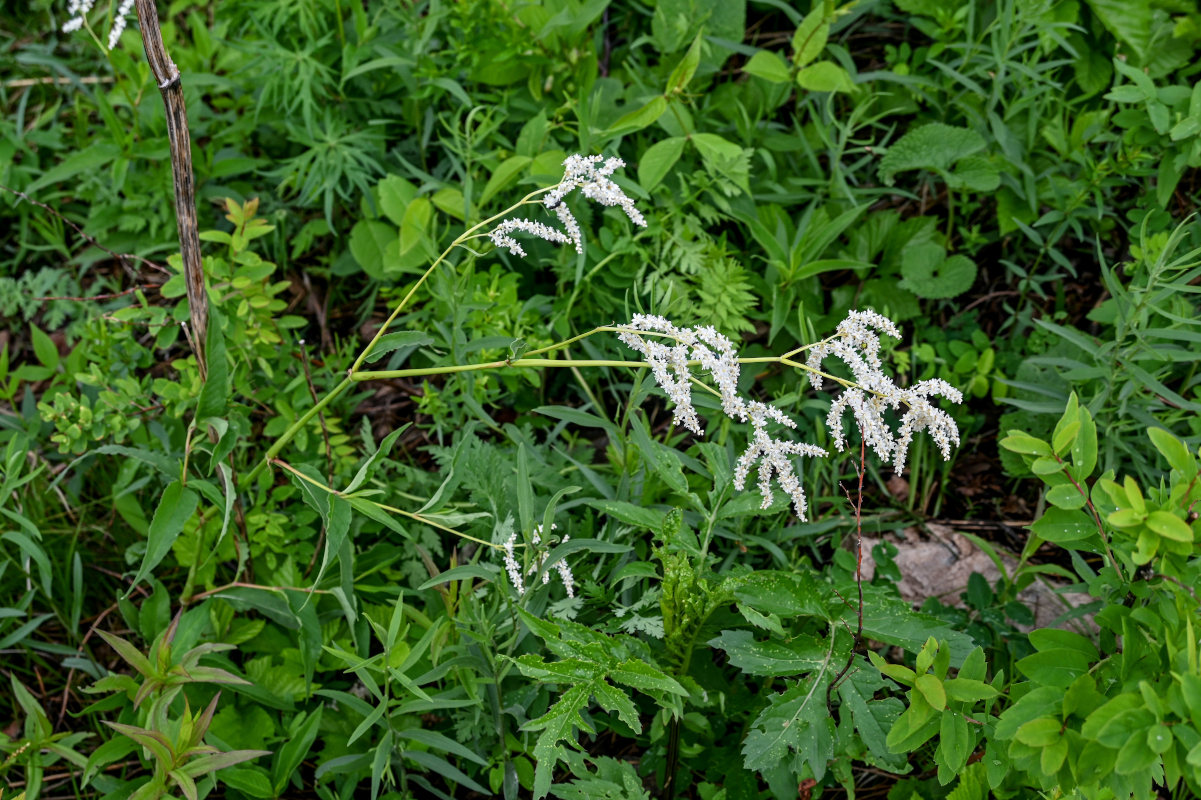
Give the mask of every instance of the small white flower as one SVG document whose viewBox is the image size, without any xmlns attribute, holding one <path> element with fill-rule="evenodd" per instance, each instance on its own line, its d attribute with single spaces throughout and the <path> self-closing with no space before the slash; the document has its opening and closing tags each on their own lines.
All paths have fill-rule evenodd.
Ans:
<svg viewBox="0 0 1201 800">
<path fill-rule="evenodd" d="M 558 244 L 566 244 L 572 241 L 569 236 L 544 224 L 526 219 L 509 219 L 501 222 L 488 235 L 495 246 L 508 248 L 512 254 L 523 257 L 527 254 L 516 240 L 509 234 L 514 231 L 522 231 L 550 242 Z"/>
<path fill-rule="evenodd" d="M 946 461 L 950 459 L 951 444 L 959 445 L 958 427 L 950 415 L 930 403 L 929 398 L 936 395 L 962 404 L 962 393 L 941 379 L 923 381 L 903 389 L 883 372 L 879 356 L 880 342 L 878 331 L 900 339 L 900 333 L 890 320 L 872 311 L 852 311 L 838 327 L 834 336 L 811 347 L 806 364 L 812 369 L 819 369 L 824 358 L 835 356 L 848 366 L 858 386 L 848 389 L 832 403 L 827 422 L 833 441 L 840 451 L 846 448 L 846 439 L 842 423 L 845 412 L 850 409 L 866 444 L 884 461 L 891 461 L 895 472 L 902 472 L 914 433 L 927 430 Z M 897 410 L 906 406 L 899 429 L 895 435 L 883 418 L 887 409 Z M 811 373 L 811 380 L 815 388 L 822 388 L 822 375 Z"/>
<path fill-rule="evenodd" d="M 569 598 L 574 597 L 574 577 L 569 567 L 564 560 L 559 560 L 546 569 L 544 568 L 549 552 L 538 548 L 542 543 L 543 526 L 539 523 L 531 534 L 531 550 L 534 554 L 531 565 L 525 574 L 528 576 L 541 574 L 542 584 L 548 584 L 550 579 L 549 569 L 557 571 L 563 583 Z M 517 535 L 513 532 L 503 545 L 505 566 L 511 582 L 520 597 L 526 590 L 520 566 L 517 562 L 514 553 Z M 562 541 L 566 542 L 571 538 L 565 535 Z M 551 530 L 556 530 L 558 526 L 552 523 Z"/>
<path fill-rule="evenodd" d="M 759 486 L 763 499 L 763 508 L 771 507 L 773 495 L 771 486 L 773 477 L 791 498 L 799 519 L 806 520 L 806 501 L 804 492 L 794 471 L 791 456 L 821 457 L 828 454 L 816 445 L 774 439 L 766 432 L 769 419 L 794 430 L 797 424 L 778 408 L 758 401 L 746 401 L 738 393 L 740 366 L 733 343 L 711 326 L 680 329 L 662 316 L 635 315 L 629 326 L 632 330 L 619 333 L 620 341 L 645 356 L 655 379 L 674 404 L 673 420 L 697 435 L 704 434 L 691 400 L 691 376 L 689 357 L 710 374 L 719 391 L 723 412 L 732 419 L 752 424 L 752 436 L 747 448 L 737 462 L 734 475 L 734 488 L 742 490 L 751 468 L 758 464 Z M 656 332 L 672 338 L 677 342 L 673 347 L 645 339 L 635 331 Z"/>
<path fill-rule="evenodd" d="M 134 4 L 134 0 L 122 0 L 114 17 L 113 26 L 110 32 L 108 45 L 110 50 L 115 48 L 126 26 L 126 20 Z"/>
<path fill-rule="evenodd" d="M 524 594 L 525 588 L 520 567 L 516 560 L 514 552 L 517 537 L 516 532 L 513 532 L 503 545 L 504 553 L 504 561 L 510 580 L 517 592 L 519 596 Z"/>
<path fill-rule="evenodd" d="M 69 33 L 78 30 L 83 26 L 86 16 L 91 10 L 95 0 L 69 0 L 68 5 L 68 13 L 73 16 L 62 26 L 63 33 Z"/>
</svg>

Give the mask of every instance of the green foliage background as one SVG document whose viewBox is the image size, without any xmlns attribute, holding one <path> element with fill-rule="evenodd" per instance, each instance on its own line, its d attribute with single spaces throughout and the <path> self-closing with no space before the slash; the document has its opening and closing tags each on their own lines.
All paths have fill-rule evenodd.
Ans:
<svg viewBox="0 0 1201 800">
<path fill-rule="evenodd" d="M 345 2 L 334 0 L 160 4 L 165 41 L 184 78 L 212 317 L 207 384 L 188 346 L 163 109 L 133 22 L 114 51 L 62 29 L 66 6 L 35 0 L 0 15 L 0 452 L 0 780 L 33 797 L 458 797 L 493 796 L 755 798 L 872 790 L 893 797 L 1020 797 L 1036 790 L 1093 798 L 1201 793 L 1201 680 L 1196 639 L 1198 383 L 1198 168 L 1201 164 L 1201 13 L 1189 2 L 903 0 L 834 4 L 764 0 Z M 1000 578 L 913 611 L 900 597 L 889 541 L 879 545 L 859 620 L 854 558 L 856 458 L 804 461 L 813 519 L 804 523 L 728 486 L 746 432 L 697 400 L 711 422 L 706 439 L 683 435 L 646 371 L 606 368 L 435 374 L 447 366 L 512 358 L 644 311 L 719 328 L 749 357 L 776 355 L 826 337 L 851 308 L 873 308 L 903 325 L 886 355 L 901 383 L 941 377 L 969 395 L 953 412 L 966 444 L 946 463 L 929 441 L 916 441 L 906 474 L 867 462 L 862 530 L 884 536 L 940 518 L 996 523 L 983 549 L 1014 548 Z M 432 274 L 378 350 L 372 369 L 429 368 L 430 376 L 356 384 L 295 432 L 272 468 L 248 478 L 275 441 L 340 382 L 355 357 L 436 256 L 467 227 L 559 180 L 569 153 L 620 155 L 628 165 L 616 178 L 648 218 L 643 230 L 617 212 L 577 205 L 586 251 L 531 242 L 524 261 L 477 243 Z M 559 527 L 544 565 L 566 557 L 580 583 L 573 598 L 557 582 L 514 593 L 496 548 L 513 533 L 527 546 L 538 522 Z M 805 439 L 825 446 L 828 399 L 794 373 L 768 365 L 742 388 L 802 419 Z M 1049 575 L 1092 601 L 1037 632 L 1019 590 Z M 614 337 L 581 340 L 572 358 L 629 358 Z M 111 10 L 98 7 L 88 18 L 103 41 Z"/>
</svg>

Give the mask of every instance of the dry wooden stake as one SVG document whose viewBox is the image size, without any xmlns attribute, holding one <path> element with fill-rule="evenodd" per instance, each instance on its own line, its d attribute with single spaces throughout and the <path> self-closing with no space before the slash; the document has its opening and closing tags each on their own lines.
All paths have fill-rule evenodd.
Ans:
<svg viewBox="0 0 1201 800">
<path fill-rule="evenodd" d="M 189 133 L 180 73 L 167 52 L 163 42 L 154 0 L 136 0 L 136 9 L 147 59 L 164 100 L 174 182 L 176 215 L 191 323 L 191 343 L 196 356 L 202 381 L 207 378 L 207 363 L 203 349 L 206 341 L 208 310 L 198 233 Z"/>
</svg>

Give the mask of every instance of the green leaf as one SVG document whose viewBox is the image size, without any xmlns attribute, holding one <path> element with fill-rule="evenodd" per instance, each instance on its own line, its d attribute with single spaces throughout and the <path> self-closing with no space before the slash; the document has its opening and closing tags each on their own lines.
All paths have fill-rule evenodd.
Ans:
<svg viewBox="0 0 1201 800">
<path fill-rule="evenodd" d="M 1083 508 L 1087 499 L 1072 483 L 1063 483 L 1050 488 L 1046 494 L 1047 502 L 1058 508 L 1071 510 Z"/>
<path fill-rule="evenodd" d="M 945 171 L 956 161 L 984 149 L 986 144 L 983 138 L 973 130 L 937 123 L 930 123 L 910 131 L 890 147 L 879 163 L 879 177 L 888 186 L 893 185 L 896 173 L 909 170 L 922 169 Z"/>
<path fill-rule="evenodd" d="M 1016 453 L 1043 456 L 1053 456 L 1053 450 L 1047 442 L 1020 431 L 1010 430 L 1005 437 L 999 443 L 1001 447 Z"/>
<path fill-rule="evenodd" d="M 224 417 L 230 392 L 230 378 L 223 324 L 223 317 L 217 309 L 213 307 L 209 314 L 205 348 L 207 367 L 207 377 L 200 394 L 195 419 L 202 420 L 213 417 Z"/>
<path fill-rule="evenodd" d="M 681 155 L 687 141 L 686 137 L 673 137 L 658 142 L 646 150 L 639 161 L 638 172 L 639 181 L 643 189 L 649 192 L 659 184 L 677 162 Z"/>
<path fill-rule="evenodd" d="M 299 767 L 316 739 L 323 712 L 322 706 L 317 706 L 313 712 L 306 714 L 302 711 L 289 725 L 289 736 L 280 748 L 271 770 L 271 774 L 276 796 L 282 796 L 291 776 Z"/>
<path fill-rule="evenodd" d="M 1149 0 L 1085 0 L 1093 13 L 1110 32 L 1119 40 L 1129 46 L 1140 62 L 1145 61 L 1150 49 L 1152 38 L 1152 12 Z M 1119 63 L 1121 59 L 1115 59 L 1115 64 Z"/>
<path fill-rule="evenodd" d="M 182 486 L 179 481 L 175 481 L 165 489 L 149 526 L 147 546 L 142 562 L 125 596 L 127 597 L 133 590 L 165 557 L 186 523 L 196 510 L 199 498 L 195 492 Z"/>
<path fill-rule="evenodd" d="M 641 107 L 622 116 L 603 134 L 604 138 L 616 137 L 641 130 L 653 124 L 666 112 L 668 105 L 667 100 L 662 96 L 657 96 Z"/>
<path fill-rule="evenodd" d="M 742 749 L 746 769 L 770 771 L 786 761 L 790 750 L 797 752 L 798 768 L 801 763 L 808 764 L 818 782 L 824 777 L 830 759 L 833 755 L 834 725 L 826 706 L 826 689 L 829 682 L 828 672 L 823 669 L 802 680 L 782 694 L 772 696 L 768 706 L 758 715 L 744 741 Z"/>
<path fill-rule="evenodd" d="M 1164 538 L 1180 542 L 1193 542 L 1193 531 L 1187 522 L 1167 511 L 1158 510 L 1151 512 L 1146 521 L 1146 525 L 1157 534 Z"/>
<path fill-rule="evenodd" d="M 1063 724 L 1057 719 L 1049 717 L 1041 717 L 1025 723 L 1019 728 L 1015 737 L 1017 741 L 1032 747 L 1044 747 L 1052 745 L 1059 740 L 1062 734 Z"/>
<path fill-rule="evenodd" d="M 731 664 L 747 674 L 765 676 L 778 676 L 795 675 L 818 669 L 824 664 L 827 657 L 828 645 L 813 637 L 799 636 L 785 642 L 773 640 L 755 641 L 751 632 L 744 630 L 726 630 L 707 643 L 711 646 L 726 651 Z"/>
<path fill-rule="evenodd" d="M 850 93 L 854 91 L 854 83 L 850 76 L 844 68 L 830 61 L 821 61 L 805 67 L 798 72 L 796 79 L 798 86 L 809 91 Z"/>
<path fill-rule="evenodd" d="M 943 685 L 948 699 L 963 702 L 974 702 L 982 700 L 992 699 L 998 695 L 998 691 L 988 684 L 982 681 L 963 678 L 955 678 L 944 681 Z"/>
<path fill-rule="evenodd" d="M 546 714 L 525 724 L 523 730 L 542 731 L 535 744 L 533 754 L 536 763 L 533 796 L 537 800 L 546 796 L 549 791 L 554 768 L 561 756 L 562 749 L 559 742 L 572 737 L 573 729 L 578 726 L 583 730 L 591 731 L 579 713 L 587 704 L 593 688 L 591 684 L 576 684 L 566 691 Z"/>
<path fill-rule="evenodd" d="M 417 197 L 407 206 L 400 228 L 399 255 L 402 257 L 414 251 L 420 245 L 424 245 L 423 249 L 431 250 L 426 233 L 433 215 L 433 206 L 428 197 Z"/>
<path fill-rule="evenodd" d="M 940 739 L 936 759 L 944 767 L 956 773 L 963 769 L 971 752 L 972 739 L 968 727 L 968 723 L 963 714 L 947 710 L 941 715 L 940 728 Z"/>
<path fill-rule="evenodd" d="M 708 133 L 698 133 L 692 135 L 691 139 L 707 169 L 713 173 L 726 177 L 745 191 L 749 193 L 749 158 L 750 150 L 745 150 L 740 146 L 716 134 Z"/>
<path fill-rule="evenodd" d="M 408 206 L 416 197 L 419 191 L 418 187 L 398 175 L 387 175 L 377 186 L 381 209 L 388 218 L 398 227 L 403 223 L 405 211 Z"/>
<path fill-rule="evenodd" d="M 969 290 L 975 281 L 978 269 L 974 261 L 963 255 L 945 256 L 945 252 L 940 245 L 928 244 L 905 249 L 902 257 L 901 272 L 903 279 L 900 286 L 925 299 L 945 299 L 955 297 Z"/>
<path fill-rule="evenodd" d="M 532 159 L 528 156 L 516 155 L 505 160 L 494 170 L 476 204 L 482 208 L 500 191 L 510 185 L 527 166 L 531 163 Z"/>
<path fill-rule="evenodd" d="M 684 56 L 673 70 L 668 79 L 665 95 L 679 94 L 684 90 L 692 79 L 699 65 L 702 45 L 702 33 L 699 31 L 692 44 Z"/>
<path fill-rule="evenodd" d="M 985 158 L 974 156 L 968 156 L 959 160 L 950 174 L 946 176 L 947 186 L 952 189 L 964 189 L 979 192 L 994 192 L 1000 187 L 1000 171 L 992 162 Z"/>
<path fill-rule="evenodd" d="M 609 668 L 607 672 L 609 678 L 613 681 L 652 695 L 663 692 L 684 696 L 689 694 L 680 683 L 659 669 L 639 659 L 626 659 Z"/>
<path fill-rule="evenodd" d="M 349 249 L 356 261 L 368 276 L 377 280 L 383 279 L 391 266 L 400 263 L 400 247 L 396 228 L 386 223 L 373 220 L 361 220 L 352 227 L 349 239 Z"/>
<path fill-rule="evenodd" d="M 764 79 L 772 83 L 786 83 L 790 81 L 791 77 L 787 63 L 776 53 L 765 50 L 761 50 L 755 53 L 743 68 L 744 72 Z"/>
<path fill-rule="evenodd" d="M 1082 511 L 1051 507 L 1029 527 L 1037 535 L 1050 543 L 1061 544 L 1087 539 L 1097 533 L 1096 523 L 1089 515 Z"/>
<path fill-rule="evenodd" d="M 830 26 L 827 16 L 819 11 L 820 6 L 815 3 L 815 7 L 802 21 L 798 27 L 792 39 L 793 61 L 796 66 L 803 67 L 813 61 L 825 48 L 828 38 Z"/>
<path fill-rule="evenodd" d="M 1196 460 L 1184 444 L 1167 430 L 1157 427 L 1148 427 L 1147 432 L 1149 437 L 1156 448 L 1165 458 L 1173 470 L 1178 471 L 1183 477 L 1190 478 L 1197 474 L 1197 467 Z M 1196 85 L 1201 89 L 1201 82 Z"/>
<path fill-rule="evenodd" d="M 946 706 L 946 693 L 942 683 L 935 675 L 929 674 L 917 675 L 914 685 L 915 689 L 920 692 L 931 706 L 937 710 L 943 710 Z"/>
<path fill-rule="evenodd" d="M 30 328 L 31 340 L 35 356 L 40 363 L 52 371 L 57 369 L 60 359 L 57 346 L 50 337 L 35 325 L 31 324 Z"/>
<path fill-rule="evenodd" d="M 1091 659 L 1078 649 L 1054 648 L 1037 652 L 1018 661 L 1016 665 L 1021 672 L 1032 680 L 1040 684 L 1066 690 L 1080 675 L 1087 673 L 1091 665 Z"/>
<path fill-rule="evenodd" d="M 616 519 L 646 530 L 654 530 L 658 528 L 662 520 L 663 512 L 646 507 L 622 501 L 599 499 L 589 499 L 588 504 Z"/>
</svg>

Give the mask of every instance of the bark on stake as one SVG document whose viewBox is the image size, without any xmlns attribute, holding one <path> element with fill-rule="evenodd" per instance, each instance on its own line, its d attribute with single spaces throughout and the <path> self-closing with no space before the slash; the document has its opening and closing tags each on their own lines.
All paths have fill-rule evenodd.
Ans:
<svg viewBox="0 0 1201 800">
<path fill-rule="evenodd" d="M 198 233 L 189 133 L 180 73 L 167 52 L 163 42 L 154 0 L 136 0 L 136 9 L 147 59 L 164 100 L 174 182 L 176 214 L 192 329 L 190 337 L 202 380 L 207 379 L 207 365 L 204 350 L 206 339 L 208 310 Z"/>
</svg>

